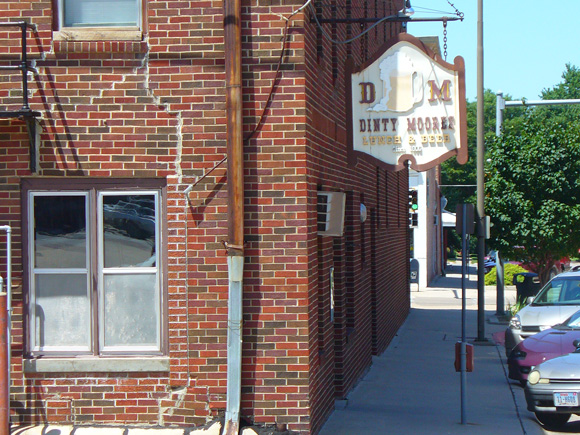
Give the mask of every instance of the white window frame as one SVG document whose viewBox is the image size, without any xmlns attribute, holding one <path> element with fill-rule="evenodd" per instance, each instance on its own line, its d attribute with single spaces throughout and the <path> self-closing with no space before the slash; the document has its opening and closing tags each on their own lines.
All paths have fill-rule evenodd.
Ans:
<svg viewBox="0 0 580 435">
<path fill-rule="evenodd" d="M 122 29 L 130 29 L 141 30 L 143 26 L 143 0 L 135 0 L 136 15 L 136 23 L 133 25 L 113 26 L 109 25 L 90 24 L 70 27 L 65 26 L 65 3 L 68 1 L 75 1 L 73 0 L 58 0 L 58 11 L 59 29 L 61 30 L 68 29 L 66 30 L 99 29 L 104 29 L 102 30 L 110 29 L 112 30 L 121 28 Z"/>
<path fill-rule="evenodd" d="M 42 274 L 46 275 L 53 274 L 75 274 L 86 273 L 86 287 L 90 310 L 92 310 L 91 296 L 90 292 L 91 287 L 90 282 L 91 278 L 90 261 L 91 256 L 90 251 L 90 234 L 87 227 L 85 242 L 85 268 L 36 268 L 35 239 L 33 236 L 35 231 L 34 212 L 34 198 L 38 196 L 48 197 L 81 196 L 85 197 L 85 219 L 89 221 L 89 196 L 88 192 L 79 191 L 51 192 L 29 191 L 28 207 L 29 225 L 28 232 L 31 236 L 28 242 L 28 247 L 30 266 L 30 306 L 30 320 L 29 324 L 30 330 L 31 349 L 33 352 L 50 353 L 62 353 L 91 354 L 91 346 L 90 344 L 93 331 L 93 325 L 89 318 L 87 327 L 89 330 L 89 341 L 88 346 L 69 346 L 65 347 L 49 346 L 42 346 L 36 342 L 37 320 L 36 303 L 36 276 Z"/>
<path fill-rule="evenodd" d="M 98 273 L 98 288 L 99 310 L 99 352 L 104 354 L 133 353 L 144 353 L 159 352 L 161 348 L 161 325 L 162 307 L 160 269 L 160 232 L 159 211 L 160 203 L 158 191 L 148 190 L 141 191 L 137 190 L 119 191 L 112 191 L 102 190 L 97 192 L 97 209 L 98 213 L 97 217 Z M 105 317 L 105 303 L 104 299 L 105 295 L 105 275 L 122 274 L 133 274 L 138 275 L 151 274 L 155 275 L 156 288 L 158 297 L 157 308 L 159 314 L 156 319 L 156 328 L 158 332 L 156 346 L 105 346 L 105 328 L 100 326 Z M 155 245 L 157 248 L 155 254 L 155 267 L 105 267 L 104 262 L 104 251 L 103 198 L 106 196 L 117 196 L 119 195 L 152 195 L 155 199 L 155 222 L 156 228 Z"/>
<path fill-rule="evenodd" d="M 49 191 L 38 189 L 29 189 L 27 206 L 28 220 L 29 295 L 29 351 L 34 356 L 95 356 L 99 357 L 114 356 L 160 356 L 164 354 L 165 332 L 164 328 L 165 310 L 165 295 L 163 289 L 162 238 L 161 205 L 162 193 L 160 189 L 112 189 L 105 186 L 95 188 Z M 37 291 L 35 278 L 40 273 L 83 273 L 87 274 L 87 293 L 90 306 L 90 317 L 88 321 L 89 343 L 88 347 L 70 346 L 41 346 L 36 341 L 36 317 L 35 304 Z M 104 284 L 104 276 L 109 273 L 117 273 L 121 272 L 133 274 L 154 274 L 156 294 L 158 299 L 156 310 L 158 314 L 156 319 L 157 343 L 153 346 L 104 346 Z M 103 198 L 108 195 L 140 195 L 155 196 L 155 267 L 128 267 L 104 268 Z M 36 268 L 35 248 L 34 201 L 35 196 L 51 196 L 55 197 L 72 196 L 85 196 L 86 239 L 86 269 L 61 269 Z M 91 282 L 96 275 L 96 286 Z M 98 334 L 94 331 L 98 327 Z"/>
</svg>

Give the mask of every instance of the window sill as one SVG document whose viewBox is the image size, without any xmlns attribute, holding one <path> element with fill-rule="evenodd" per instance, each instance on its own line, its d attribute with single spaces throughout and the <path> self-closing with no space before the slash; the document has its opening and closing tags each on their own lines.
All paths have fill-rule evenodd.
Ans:
<svg viewBox="0 0 580 435">
<path fill-rule="evenodd" d="M 94 53 L 146 53 L 148 49 L 147 42 L 143 40 L 143 35 L 141 31 L 136 28 L 124 29 L 126 28 L 102 28 L 80 29 L 67 28 L 53 33 L 53 45 L 55 53 L 79 54 Z"/>
<path fill-rule="evenodd" d="M 46 373 L 55 372 L 62 373 L 85 372 L 108 372 L 112 373 L 137 372 L 169 372 L 170 366 L 168 357 L 162 357 L 118 358 L 50 358 L 24 359 L 24 371 L 27 373 Z"/>
<path fill-rule="evenodd" d="M 134 28 L 84 28 L 80 29 L 74 28 L 65 28 L 53 33 L 53 40 L 56 41 L 142 41 L 142 34 L 141 30 Z"/>
</svg>

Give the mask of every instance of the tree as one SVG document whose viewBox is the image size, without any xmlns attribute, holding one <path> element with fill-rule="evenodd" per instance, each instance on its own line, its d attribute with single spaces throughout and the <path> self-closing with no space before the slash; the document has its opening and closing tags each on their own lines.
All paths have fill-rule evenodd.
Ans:
<svg viewBox="0 0 580 435">
<path fill-rule="evenodd" d="M 570 64 L 566 64 L 562 77 L 563 81 L 552 88 L 543 90 L 541 96 L 542 100 L 555 100 L 580 99 L 580 69 Z M 535 109 L 535 112 L 538 116 L 566 125 L 570 122 L 577 120 L 580 116 L 580 105 L 573 105 L 542 106 Z"/>
<path fill-rule="evenodd" d="M 533 265 L 543 283 L 547 281 L 555 260 L 577 253 L 580 243 L 580 159 L 580 123 L 569 121 L 566 125 L 539 114 L 527 113 L 521 126 L 506 128 L 501 136 L 488 143 L 486 179 L 486 211 L 492 220 L 492 244 L 508 258 L 521 260 L 526 265 Z"/>
<path fill-rule="evenodd" d="M 476 204 L 476 177 L 477 103 L 467 101 L 468 162 L 461 166 L 454 157 L 442 163 L 441 168 L 441 184 L 449 186 L 467 186 L 465 187 L 442 187 L 442 194 L 449 200 L 445 209 L 455 213 L 457 204 L 466 203 Z M 487 88 L 484 93 L 484 124 L 485 128 L 484 135 L 486 143 L 494 139 L 496 131 L 496 94 Z M 525 110 L 519 108 L 504 114 L 504 125 L 511 126 L 516 126 Z M 461 249 L 461 238 L 453 231 L 448 241 L 450 247 L 454 249 Z M 474 251 L 478 239 L 470 238 L 470 250 Z M 511 100 L 509 94 L 505 100 Z"/>
<path fill-rule="evenodd" d="M 477 102 L 467 102 L 468 160 L 464 165 L 458 164 L 456 159 L 453 158 L 441 163 L 442 185 L 476 186 L 476 170 Z M 496 131 L 496 94 L 487 88 L 484 93 L 484 137 L 486 143 L 494 139 Z M 442 192 L 448 200 L 447 210 L 454 212 L 458 203 L 476 203 L 476 187 L 443 187 Z M 527 109 L 517 108 L 504 112 L 504 126 L 520 127 L 521 123 L 521 118 Z M 505 100 L 512 100 L 510 96 L 506 95 Z"/>
</svg>

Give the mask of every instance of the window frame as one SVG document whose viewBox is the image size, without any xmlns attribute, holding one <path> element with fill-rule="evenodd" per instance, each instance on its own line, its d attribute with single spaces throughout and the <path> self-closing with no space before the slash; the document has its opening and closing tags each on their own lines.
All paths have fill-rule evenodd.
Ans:
<svg viewBox="0 0 580 435">
<path fill-rule="evenodd" d="M 106 179 L 100 180 L 72 179 L 67 177 L 62 179 L 48 179 L 34 178 L 22 180 L 23 214 L 22 218 L 23 238 L 23 262 L 24 272 L 23 276 L 25 309 L 25 326 L 26 354 L 31 357 L 72 357 L 76 358 L 147 357 L 158 357 L 168 355 L 167 277 L 166 232 L 166 183 L 164 179 Z M 159 298 L 157 328 L 158 344 L 154 347 L 131 346 L 106 349 L 102 340 L 104 328 L 100 327 L 103 321 L 102 312 L 104 274 L 100 264 L 103 244 L 102 218 L 102 208 L 99 208 L 99 198 L 108 195 L 149 194 L 155 193 L 156 203 L 155 216 L 156 224 L 156 278 L 157 294 Z M 35 271 L 34 252 L 34 208 L 33 199 L 35 195 L 50 196 L 71 196 L 85 194 L 85 217 L 87 228 L 87 292 L 89 298 L 91 317 L 89 321 L 90 342 L 88 352 L 74 348 L 60 349 L 42 349 L 37 346 L 36 339 L 34 304 L 36 290 L 34 284 Z M 60 273 L 68 269 L 59 269 Z"/>
<path fill-rule="evenodd" d="M 85 41 L 89 42 L 106 41 L 142 42 L 147 28 L 147 5 L 146 0 L 135 0 L 137 3 L 137 22 L 135 26 L 82 26 L 68 27 L 64 25 L 64 0 L 52 0 L 54 9 L 52 30 L 53 32 L 52 36 L 53 40 L 65 45 L 56 44 L 56 51 L 67 50 L 66 42 Z M 129 46 L 122 49 L 132 51 L 135 47 Z"/>
<path fill-rule="evenodd" d="M 65 3 L 73 0 L 55 0 L 57 9 L 57 30 L 85 30 L 98 29 L 106 31 L 108 29 L 112 30 L 119 29 L 132 29 L 141 31 L 143 28 L 145 12 L 144 9 L 144 0 L 135 0 L 135 7 L 137 14 L 135 25 L 112 26 L 108 25 L 98 25 L 66 26 L 65 23 Z"/>
<path fill-rule="evenodd" d="M 155 243 L 156 248 L 155 257 L 157 265 L 161 264 L 159 245 L 160 247 L 160 224 L 159 217 L 160 197 L 159 192 L 152 190 L 128 190 L 123 192 L 107 190 L 104 189 L 97 191 L 97 205 L 96 209 L 97 223 L 96 231 L 97 239 L 97 273 L 98 316 L 97 314 L 99 335 L 98 340 L 98 351 L 100 355 L 107 354 L 116 355 L 130 353 L 128 354 L 158 353 L 162 343 L 160 342 L 155 346 L 105 346 L 105 328 L 101 326 L 101 322 L 105 323 L 105 275 L 123 274 L 138 275 L 155 273 L 157 285 L 160 286 L 160 267 L 138 267 L 134 266 L 114 267 L 105 267 L 105 250 L 103 201 L 105 196 L 126 195 L 154 195 L 156 205 L 155 212 L 155 224 L 156 228 Z M 157 330 L 160 331 L 161 321 L 161 300 L 156 302 L 159 307 L 159 315 L 157 319 Z M 161 340 L 161 335 L 159 332 L 157 340 Z M 156 294 L 161 297 L 160 290 Z"/>
<path fill-rule="evenodd" d="M 85 268 L 48 268 L 36 267 L 35 252 L 35 237 L 29 237 L 29 241 L 27 247 L 27 256 L 30 260 L 30 268 L 28 269 L 30 286 L 29 322 L 29 326 L 31 333 L 29 337 L 32 352 L 37 353 L 59 354 L 64 352 L 58 347 L 48 346 L 41 350 L 41 345 L 36 343 L 36 323 L 37 319 L 36 310 L 36 304 L 32 303 L 36 298 L 36 277 L 42 275 L 50 275 L 67 274 L 67 276 L 84 273 L 86 276 L 86 294 L 89 305 L 89 312 L 91 309 L 91 269 L 90 265 L 91 253 L 90 233 L 88 230 L 85 235 Z M 48 197 L 84 197 L 84 202 L 85 220 L 88 225 L 89 218 L 89 195 L 87 191 L 72 190 L 65 192 L 45 192 L 29 191 L 27 207 L 29 216 L 34 216 L 34 200 L 37 196 Z M 91 338 L 94 325 L 90 318 L 85 326 L 88 328 L 88 337 L 89 341 L 87 346 L 69 346 L 67 353 L 73 353 L 77 355 L 90 355 L 90 351 L 92 339 Z M 29 220 L 27 231 L 30 235 L 34 234 L 34 218 Z"/>
</svg>

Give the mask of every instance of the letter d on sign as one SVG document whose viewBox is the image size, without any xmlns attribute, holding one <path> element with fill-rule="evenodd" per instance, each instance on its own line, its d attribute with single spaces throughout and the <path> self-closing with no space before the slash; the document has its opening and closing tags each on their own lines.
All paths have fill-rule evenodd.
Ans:
<svg viewBox="0 0 580 435">
<path fill-rule="evenodd" d="M 367 103 L 372 103 L 374 102 L 376 97 L 375 88 L 374 84 L 371 82 L 362 82 L 360 83 L 361 89 L 361 99 L 360 103 L 362 104 Z"/>
</svg>

